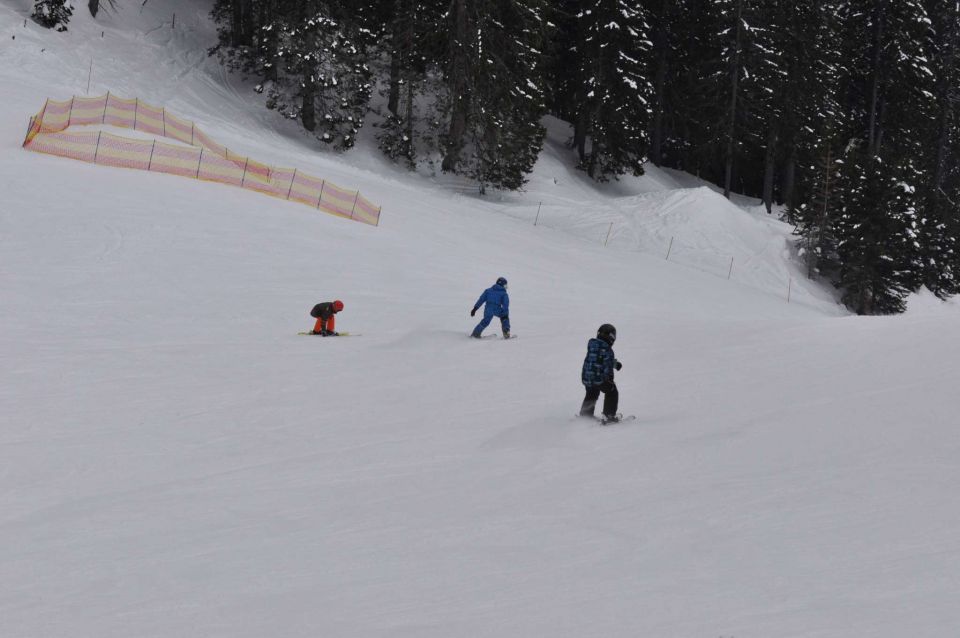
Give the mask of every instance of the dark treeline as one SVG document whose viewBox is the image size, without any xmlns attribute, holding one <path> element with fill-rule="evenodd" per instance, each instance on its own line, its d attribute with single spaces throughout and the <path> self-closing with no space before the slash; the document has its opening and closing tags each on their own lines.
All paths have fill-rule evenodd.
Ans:
<svg viewBox="0 0 960 638">
<path fill-rule="evenodd" d="M 571 161 L 598 182 L 643 172 L 646 163 L 683 170 L 771 206 L 781 203 L 800 236 L 799 245 L 810 275 L 835 283 L 849 308 L 864 315 L 900 312 L 907 293 L 925 285 L 941 297 L 957 293 L 960 186 L 960 2 L 951 0 L 216 0 L 213 14 L 219 26 L 218 52 L 227 63 L 255 78 L 269 105 L 338 150 L 351 148 L 374 103 L 381 104 L 375 135 L 384 154 L 411 167 L 426 163 L 497 188 L 520 189 L 533 166 L 544 142 L 543 115 L 552 114 L 572 124 Z M 61 0 L 38 0 L 37 20 L 62 21 Z"/>
</svg>

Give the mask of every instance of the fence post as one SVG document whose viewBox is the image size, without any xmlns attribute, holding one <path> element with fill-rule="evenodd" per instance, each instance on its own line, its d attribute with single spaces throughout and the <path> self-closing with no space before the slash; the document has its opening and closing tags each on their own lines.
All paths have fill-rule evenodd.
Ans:
<svg viewBox="0 0 960 638">
<path fill-rule="evenodd" d="M 291 180 L 290 185 L 286 199 L 289 200 L 293 185 L 296 177 L 297 170 L 295 167 Z"/>
<path fill-rule="evenodd" d="M 667 253 L 665 259 L 668 260 L 672 249 L 672 246 L 674 238 L 672 236 L 669 244 Z"/>
<path fill-rule="evenodd" d="M 163 136 L 166 137 L 165 120 L 165 107 L 163 107 L 162 110 L 162 120 Z"/>
<path fill-rule="evenodd" d="M 74 101 L 74 97 L 72 97 L 71 100 L 68 115 L 68 128 L 71 124 L 72 118 L 72 110 Z"/>
<path fill-rule="evenodd" d="M 194 145 L 194 135 L 195 123 L 191 122 L 191 145 Z"/>
<path fill-rule="evenodd" d="M 790 303 L 792 288 L 792 277 L 790 277 L 788 283 L 788 288 L 787 301 L 788 305 Z"/>
<path fill-rule="evenodd" d="M 102 122 L 100 123 L 104 124 L 105 122 L 105 116 L 109 101 L 110 96 L 110 92 L 108 91 L 106 95 L 102 117 Z"/>
<path fill-rule="evenodd" d="M 97 141 L 95 151 L 94 159 L 93 163 L 96 164 L 97 162 L 98 153 L 99 149 L 100 139 L 102 132 L 103 131 L 98 131 Z"/>
<path fill-rule="evenodd" d="M 201 166 L 202 165 L 203 147 L 200 147 L 200 153 L 198 162 L 198 166 L 196 175 L 196 179 L 199 179 L 199 175 Z"/>
<path fill-rule="evenodd" d="M 358 190 L 352 207 L 351 214 L 351 219 L 353 219 L 357 202 L 359 197 L 359 190 Z"/>
<path fill-rule="evenodd" d="M 382 205 L 378 207 L 378 211 L 377 218 L 375 226 L 379 226 L 380 215 L 382 210 Z"/>
<path fill-rule="evenodd" d="M 152 156 L 153 158 L 156 142 L 157 141 L 153 140 L 150 157 L 148 163 L 148 171 L 151 171 L 152 165 Z"/>
<path fill-rule="evenodd" d="M 319 196 L 318 195 L 318 200 L 317 209 L 319 210 L 322 199 L 322 196 L 325 185 L 325 180 L 322 180 L 322 183 Z"/>
<path fill-rule="evenodd" d="M 728 281 L 731 278 L 734 259 L 735 258 L 731 257 L 730 264 L 728 272 L 728 278 L 727 276 Z"/>
<path fill-rule="evenodd" d="M 241 187 L 245 187 L 245 176 L 246 176 L 249 159 L 249 157 L 245 158 L 244 170 L 242 179 L 241 183 Z"/>
<path fill-rule="evenodd" d="M 604 244 L 606 247 L 611 233 L 612 231 L 613 222 L 611 222 L 608 231 Z"/>
<path fill-rule="evenodd" d="M 134 130 L 137 130 L 138 122 L 138 115 L 139 99 L 135 97 L 135 111 Z"/>
<path fill-rule="evenodd" d="M 93 59 L 91 58 L 89 70 L 88 75 L 88 82 L 87 87 L 86 94 L 89 95 L 92 73 Z"/>
<path fill-rule="evenodd" d="M 537 225 L 541 209 L 542 203 L 542 201 L 538 203 L 538 208 L 534 224 L 535 227 Z"/>
</svg>

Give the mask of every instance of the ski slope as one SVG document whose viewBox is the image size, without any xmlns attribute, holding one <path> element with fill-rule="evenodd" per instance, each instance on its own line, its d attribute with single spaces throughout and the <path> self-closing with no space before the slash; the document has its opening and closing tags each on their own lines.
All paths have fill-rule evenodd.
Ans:
<svg viewBox="0 0 960 638">
<path fill-rule="evenodd" d="M 791 260 L 790 229 L 745 200 L 732 204 L 689 176 L 663 170 L 598 188 L 568 166 L 564 124 L 549 119 L 550 139 L 525 192 L 478 195 L 469 184 L 447 176 L 411 175 L 380 159 L 368 126 L 359 149 L 344 156 L 319 151 L 294 125 L 261 108 L 241 78 L 228 76 L 204 51 L 216 41 L 205 7 L 184 0 L 129 5 L 94 22 L 80 5 L 66 35 L 23 25 L 30 2 L 0 0 L 0 416 L 0 637 L 437 637 L 954 637 L 960 627 L 960 475 L 956 380 L 960 375 L 960 306 L 918 294 L 905 315 L 885 318 L 850 317 Z M 271 164 L 302 167 L 384 204 L 377 229 L 229 186 L 77 162 L 20 150 L 28 119 L 45 101 L 86 94 L 91 58 L 90 94 L 137 96 L 193 119 L 220 142 Z M 605 429 L 573 418 L 583 396 L 578 376 L 587 340 L 604 321 L 617 325 L 621 409 L 638 420 Z M 515 340 L 469 340 L 471 304 L 501 274 L 509 279 Z M 338 297 L 346 303 L 337 328 L 364 334 L 356 339 L 302 338 L 313 304 Z"/>
</svg>

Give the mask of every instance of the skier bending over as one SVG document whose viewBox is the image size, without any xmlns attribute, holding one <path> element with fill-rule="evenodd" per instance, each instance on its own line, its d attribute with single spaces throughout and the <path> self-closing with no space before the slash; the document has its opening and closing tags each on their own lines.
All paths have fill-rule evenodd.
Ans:
<svg viewBox="0 0 960 638">
<path fill-rule="evenodd" d="M 481 294 L 470 313 L 471 317 L 475 316 L 478 309 L 481 305 L 485 305 L 483 317 L 474 329 L 471 336 L 480 339 L 483 331 L 489 324 L 494 316 L 500 317 L 503 336 L 507 340 L 510 336 L 510 326 L 508 313 L 509 309 L 509 297 L 507 293 L 507 280 L 503 277 L 499 277 L 496 281 L 495 285 L 487 289 Z"/>
<path fill-rule="evenodd" d="M 339 300 L 329 302 L 323 302 L 314 306 L 311 312 L 311 316 L 317 319 L 313 330 L 313 334 L 318 334 L 322 336 L 339 336 L 339 333 L 335 332 L 335 314 L 343 310 L 344 306 L 343 302 Z"/>
<path fill-rule="evenodd" d="M 586 389 L 586 394 L 580 410 L 580 416 L 593 417 L 596 404 L 601 392 L 604 393 L 603 415 L 605 422 L 615 422 L 620 420 L 617 410 L 619 397 L 617 388 L 614 382 L 614 370 L 620 370 L 622 365 L 615 357 L 612 347 L 616 339 L 616 328 L 609 324 L 602 324 L 598 330 L 597 337 L 589 340 L 586 355 L 582 369 L 582 382 Z"/>
</svg>

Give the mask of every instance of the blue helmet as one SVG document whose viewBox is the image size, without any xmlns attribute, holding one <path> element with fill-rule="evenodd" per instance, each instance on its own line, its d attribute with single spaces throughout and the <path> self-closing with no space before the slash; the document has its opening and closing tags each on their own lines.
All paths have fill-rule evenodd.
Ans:
<svg viewBox="0 0 960 638">
<path fill-rule="evenodd" d="M 496 284 L 499 285 L 506 287 L 508 283 L 507 279 L 503 277 L 499 277 L 496 281 Z"/>
</svg>

